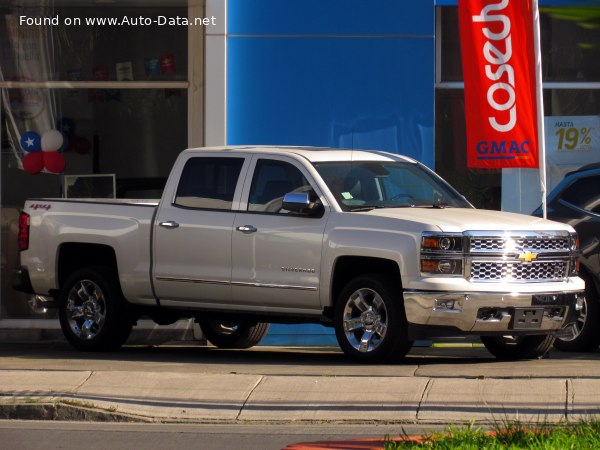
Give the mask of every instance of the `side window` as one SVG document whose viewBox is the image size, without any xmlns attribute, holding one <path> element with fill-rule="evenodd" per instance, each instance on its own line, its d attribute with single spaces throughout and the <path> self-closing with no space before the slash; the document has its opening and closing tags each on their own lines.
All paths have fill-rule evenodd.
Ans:
<svg viewBox="0 0 600 450">
<path fill-rule="evenodd" d="M 586 178 L 582 178 L 576 181 L 564 191 L 561 197 L 566 201 L 585 210 L 596 212 L 600 211 L 600 176 L 591 176 Z"/>
<path fill-rule="evenodd" d="M 231 210 L 233 197 L 244 160 L 243 158 L 196 157 L 188 160 L 183 169 L 177 190 L 174 205 L 183 207 L 209 209 Z"/>
<path fill-rule="evenodd" d="M 255 212 L 284 213 L 289 213 L 289 211 L 282 209 L 282 203 L 283 197 L 286 193 L 295 192 L 308 192 L 314 195 L 312 188 L 299 169 L 291 164 L 285 162 L 272 160 L 262 159 L 257 162 L 250 190 L 248 205 L 248 211 Z"/>
</svg>

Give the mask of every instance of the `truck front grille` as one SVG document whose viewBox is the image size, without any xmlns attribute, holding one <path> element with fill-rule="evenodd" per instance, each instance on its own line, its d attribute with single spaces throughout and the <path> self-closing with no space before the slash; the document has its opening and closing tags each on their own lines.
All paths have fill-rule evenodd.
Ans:
<svg viewBox="0 0 600 450">
<path fill-rule="evenodd" d="M 473 281 L 536 281 L 540 282 L 553 281 L 562 281 L 567 275 L 568 266 L 566 261 L 548 261 L 528 263 L 518 262 L 494 261 L 482 262 L 484 261 L 473 261 L 471 264 L 470 276 Z"/>
<path fill-rule="evenodd" d="M 470 241 L 470 252 L 500 252 L 509 251 L 513 252 L 534 251 L 550 251 L 565 252 L 569 251 L 570 245 L 570 241 L 568 237 L 473 237 Z"/>
</svg>

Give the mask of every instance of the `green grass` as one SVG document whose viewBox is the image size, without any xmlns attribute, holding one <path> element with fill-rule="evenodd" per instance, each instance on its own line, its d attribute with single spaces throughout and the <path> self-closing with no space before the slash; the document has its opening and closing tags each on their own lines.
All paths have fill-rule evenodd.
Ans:
<svg viewBox="0 0 600 450">
<path fill-rule="evenodd" d="M 519 423 L 512 423 L 496 425 L 496 431 L 490 432 L 472 425 L 461 428 L 449 427 L 446 432 L 424 436 L 421 442 L 415 442 L 407 436 L 393 439 L 386 438 L 384 450 L 425 449 L 434 449 L 438 450 L 453 449 L 476 450 L 534 449 L 539 450 L 600 449 L 600 422 L 592 421 L 561 425 L 542 425 L 536 428 Z"/>
</svg>

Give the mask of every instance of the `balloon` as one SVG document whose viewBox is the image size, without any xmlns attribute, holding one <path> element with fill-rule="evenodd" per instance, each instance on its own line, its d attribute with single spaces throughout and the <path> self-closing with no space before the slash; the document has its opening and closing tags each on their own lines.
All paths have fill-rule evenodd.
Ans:
<svg viewBox="0 0 600 450">
<path fill-rule="evenodd" d="M 39 152 L 41 149 L 41 137 L 35 132 L 31 131 L 27 131 L 21 136 L 20 143 L 22 148 L 27 152 Z"/>
<path fill-rule="evenodd" d="M 56 128 L 64 134 L 69 137 L 71 137 L 75 134 L 75 130 L 76 126 L 74 120 L 70 118 L 66 117 L 63 117 L 57 121 Z"/>
<path fill-rule="evenodd" d="M 58 131 L 53 129 L 47 131 L 42 134 L 41 139 L 41 148 L 43 152 L 50 152 L 59 150 L 63 144 L 63 135 Z"/>
<path fill-rule="evenodd" d="M 52 152 L 43 152 L 43 163 L 45 167 L 49 172 L 57 174 L 63 172 L 66 166 L 66 162 L 64 157 L 59 151 Z"/>
<path fill-rule="evenodd" d="M 32 174 L 39 174 L 42 170 L 44 166 L 43 153 L 41 152 L 32 152 L 27 154 L 24 158 L 22 162 L 23 164 L 23 168 L 27 173 Z"/>
<path fill-rule="evenodd" d="M 64 157 L 58 150 L 53 152 L 43 152 L 43 163 L 45 167 L 49 172 L 54 173 L 59 173 L 63 172 L 66 166 L 66 162 Z"/>
</svg>

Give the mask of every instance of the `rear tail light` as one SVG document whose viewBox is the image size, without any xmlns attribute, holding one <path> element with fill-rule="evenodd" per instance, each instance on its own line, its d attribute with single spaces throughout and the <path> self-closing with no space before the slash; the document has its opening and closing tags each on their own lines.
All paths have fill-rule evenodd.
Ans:
<svg viewBox="0 0 600 450">
<path fill-rule="evenodd" d="M 19 250 L 23 251 L 28 249 L 29 245 L 30 216 L 26 213 L 22 212 L 19 217 L 19 225 L 18 242 Z"/>
</svg>

